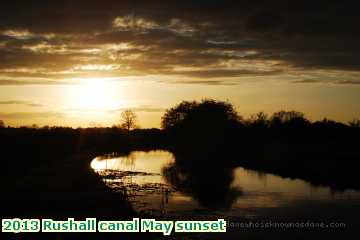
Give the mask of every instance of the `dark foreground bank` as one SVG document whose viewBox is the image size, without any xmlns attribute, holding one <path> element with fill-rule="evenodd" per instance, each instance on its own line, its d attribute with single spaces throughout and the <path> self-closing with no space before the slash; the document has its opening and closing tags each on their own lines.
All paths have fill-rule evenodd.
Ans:
<svg viewBox="0 0 360 240">
<path fill-rule="evenodd" d="M 1 189 L 0 211 L 2 218 L 51 218 L 55 220 L 63 220 L 69 217 L 80 219 L 87 217 L 94 217 L 100 220 L 130 219 L 136 215 L 130 205 L 126 200 L 126 195 L 121 193 L 113 193 L 90 168 L 90 163 L 93 158 L 100 154 L 116 151 L 127 152 L 137 145 L 129 145 L 129 136 L 123 131 L 119 129 L 78 129 L 62 128 L 42 129 L 20 128 L 4 128 L 0 130 L 2 172 L 0 181 Z M 5 237 L 23 239 L 34 235 L 21 234 L 1 234 Z M 47 234 L 36 235 L 36 238 L 53 238 L 60 235 L 63 239 L 64 234 Z M 147 143 L 141 141 L 142 136 L 133 134 L 133 138 L 138 138 L 138 142 L 146 149 Z M 96 234 L 85 234 L 87 238 L 95 237 Z M 111 236 L 117 234 L 107 234 L 107 238 Z M 69 237 L 70 233 L 64 235 Z"/>
</svg>

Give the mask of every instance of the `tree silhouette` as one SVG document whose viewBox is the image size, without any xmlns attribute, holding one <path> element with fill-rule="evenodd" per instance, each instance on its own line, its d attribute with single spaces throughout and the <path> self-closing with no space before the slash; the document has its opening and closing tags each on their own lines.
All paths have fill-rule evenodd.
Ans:
<svg viewBox="0 0 360 240">
<path fill-rule="evenodd" d="M 204 126 L 208 126 L 212 128 L 217 128 L 217 127 L 229 124 L 231 122 L 237 122 L 241 119 L 231 104 L 226 102 L 217 101 L 210 99 L 206 99 L 200 102 L 193 101 L 193 102 L 184 101 L 172 108 L 168 109 L 162 118 L 162 121 L 161 125 L 163 129 L 168 130 L 184 126 L 189 127 L 204 128 Z"/>
<path fill-rule="evenodd" d="M 194 151 L 195 150 L 204 153 L 206 152 L 210 154 L 214 151 L 219 150 L 229 141 L 230 137 L 234 132 L 233 130 L 241 124 L 240 119 L 241 119 L 233 107 L 230 103 L 206 99 L 200 102 L 195 101 L 191 102 L 184 101 L 172 108 L 168 109 L 162 118 L 162 122 L 161 125 L 164 130 L 167 131 L 178 149 L 185 149 L 188 151 Z"/>
<path fill-rule="evenodd" d="M 349 122 L 350 127 L 356 128 L 360 128 L 360 119 L 355 119 Z"/>
<path fill-rule="evenodd" d="M 5 128 L 5 124 L 3 120 L 0 120 L 0 128 Z"/>
<path fill-rule="evenodd" d="M 190 102 L 186 101 L 184 101 L 172 108 L 168 109 L 162 118 L 161 127 L 166 130 L 175 129 L 173 128 L 179 127 L 179 126 L 183 120 L 184 121 L 189 114 L 190 114 L 193 109 L 197 107 L 198 103 L 194 101 Z"/>
<path fill-rule="evenodd" d="M 288 111 L 280 110 L 282 111 L 275 112 L 272 116 L 270 122 L 270 126 L 273 127 L 277 128 L 283 126 L 287 126 L 294 127 L 300 129 L 310 124 L 310 121 L 306 119 L 304 113 L 296 111 Z"/>
<path fill-rule="evenodd" d="M 263 128 L 263 127 L 267 127 L 269 123 L 269 118 L 267 114 L 263 112 L 258 112 L 258 113 L 251 115 L 249 119 L 247 121 L 247 125 L 254 127 Z"/>
<path fill-rule="evenodd" d="M 128 110 L 124 110 L 121 114 L 121 127 L 127 130 L 128 132 L 136 127 L 137 121 L 137 117 L 135 113 L 130 109 L 126 109 Z"/>
<path fill-rule="evenodd" d="M 304 114 L 302 112 L 294 111 L 286 111 L 282 110 L 282 111 L 275 112 L 272 116 L 272 120 L 277 119 L 282 123 L 284 123 L 292 120 L 298 118 L 304 118 Z"/>
</svg>

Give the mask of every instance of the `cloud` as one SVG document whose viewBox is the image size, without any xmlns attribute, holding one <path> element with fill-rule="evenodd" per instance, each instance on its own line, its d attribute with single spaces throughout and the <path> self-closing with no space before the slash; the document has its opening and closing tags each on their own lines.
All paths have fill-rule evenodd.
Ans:
<svg viewBox="0 0 360 240">
<path fill-rule="evenodd" d="M 358 80 L 330 80 L 312 79 L 304 79 L 302 80 L 297 80 L 292 82 L 297 83 L 329 83 L 337 85 L 360 85 L 360 79 Z"/>
<path fill-rule="evenodd" d="M 145 105 L 144 106 L 140 106 L 127 108 L 120 108 L 110 111 L 113 112 L 122 112 L 122 111 L 130 109 L 135 112 L 146 112 L 150 113 L 157 112 L 163 112 L 167 109 L 164 108 L 151 106 Z"/>
<path fill-rule="evenodd" d="M 300 80 L 296 80 L 292 82 L 294 83 L 317 83 L 322 82 L 321 80 L 317 79 L 304 79 Z"/>
<path fill-rule="evenodd" d="M 6 86 L 23 85 L 57 85 L 68 84 L 67 82 L 57 81 L 39 80 L 0 80 L 0 86 Z"/>
<path fill-rule="evenodd" d="M 13 112 L 11 113 L 0 113 L 0 118 L 5 119 L 24 119 L 43 118 L 63 118 L 64 116 L 64 114 L 63 113 L 55 112 Z"/>
<path fill-rule="evenodd" d="M 129 15 L 121 17 L 116 17 L 113 21 L 113 27 L 119 29 L 145 30 L 149 29 L 158 28 L 159 26 L 156 22 L 149 20 L 144 19 L 140 17 L 137 17 L 133 15 Z"/>
<path fill-rule="evenodd" d="M 360 21 L 355 1 L 348 2 L 319 0 L 315 2 L 307 0 L 290 3 L 284 0 L 266 1 L 233 1 L 229 0 L 219 1 L 213 0 L 153 1 L 141 0 L 136 2 L 128 0 L 121 1 L 109 0 L 102 1 L 88 0 L 67 1 L 63 0 L 47 2 L 31 0 L 26 1 L 15 0 L 2 3 L 0 29 L 0 77 L 42 77 L 42 81 L 49 83 L 50 79 L 78 77 L 93 75 L 100 76 L 125 76 L 158 74 L 179 76 L 179 74 L 196 78 L 235 78 L 246 75 L 265 76 L 271 74 L 292 73 L 301 71 L 304 73 L 322 69 L 360 72 L 360 31 L 356 23 Z M 105 66 L 96 71 L 80 66 Z M 120 66 L 109 72 L 106 66 Z M 32 69 L 32 71 L 19 71 L 22 69 Z M 3 79 L 1 85 L 8 85 Z M 188 71 L 189 67 L 197 70 Z M 178 69 L 184 69 L 180 74 Z M 340 74 L 337 78 L 345 77 Z"/>
<path fill-rule="evenodd" d="M 121 112 L 129 109 L 135 112 L 138 112 L 155 113 L 163 112 L 167 109 L 160 107 L 145 105 L 141 105 L 143 106 L 124 107 L 112 109 L 96 108 L 82 109 L 84 108 L 71 108 L 63 109 L 67 112 L 82 112 L 80 113 L 89 112 L 98 112 L 109 113 L 111 114 Z"/>
<path fill-rule="evenodd" d="M 199 80 L 189 79 L 187 80 L 181 80 L 169 81 L 166 83 L 177 84 L 186 84 L 203 85 L 210 85 L 214 86 L 225 85 L 237 85 L 238 83 L 238 82 L 226 80 Z"/>
<path fill-rule="evenodd" d="M 337 84 L 346 84 L 355 85 L 359 85 L 360 84 L 360 80 L 354 81 L 356 80 L 347 80 L 343 81 L 338 81 Z"/>
<path fill-rule="evenodd" d="M 37 103 L 35 103 L 31 101 L 14 100 L 11 100 L 7 101 L 0 101 L 0 105 L 25 105 L 31 107 L 40 107 L 44 106 L 44 105 Z"/>
<path fill-rule="evenodd" d="M 278 74 L 282 72 L 276 70 L 272 71 L 253 71 L 245 69 L 204 69 L 206 70 L 201 70 L 195 71 L 197 70 L 189 71 L 180 71 L 180 73 L 178 74 L 199 78 L 210 78 L 229 77 L 250 76 L 264 76 Z"/>
</svg>

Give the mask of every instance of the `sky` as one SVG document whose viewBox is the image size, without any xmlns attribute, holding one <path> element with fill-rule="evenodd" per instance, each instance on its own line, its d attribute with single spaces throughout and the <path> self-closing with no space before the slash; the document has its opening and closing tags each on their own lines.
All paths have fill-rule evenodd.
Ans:
<svg viewBox="0 0 360 240">
<path fill-rule="evenodd" d="M 132 109 L 137 113 L 140 127 L 158 127 L 165 110 L 184 100 L 197 100 L 211 98 L 232 103 L 243 117 L 247 117 L 256 112 L 263 111 L 269 114 L 281 110 L 301 110 L 311 121 L 320 120 L 325 117 L 339 121 L 346 122 L 360 117 L 360 31 L 358 25 L 360 17 L 354 1 L 289 1 L 281 0 L 251 1 L 247 0 L 229 1 L 202 0 L 198 1 L 116 0 L 79 0 L 75 1 L 65 0 L 52 1 L 32 0 L 23 1 L 13 0 L 2 3 L 0 10 L 0 117 L 7 125 L 16 126 L 36 124 L 40 125 L 81 127 L 96 126 L 111 126 L 119 123 L 120 113 L 125 109 Z"/>
</svg>

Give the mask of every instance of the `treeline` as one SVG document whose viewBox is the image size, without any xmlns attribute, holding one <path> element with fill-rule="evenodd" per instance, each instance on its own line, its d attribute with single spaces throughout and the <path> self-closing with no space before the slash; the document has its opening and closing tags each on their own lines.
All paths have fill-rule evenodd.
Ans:
<svg viewBox="0 0 360 240">
<path fill-rule="evenodd" d="M 340 190 L 350 188 L 360 189 L 360 181 L 357 176 L 360 163 L 360 153 L 359 142 L 360 132 L 359 121 L 355 119 L 352 123 L 347 124 L 325 119 L 321 121 L 310 122 L 301 113 L 287 112 L 282 111 L 269 118 L 265 118 L 260 114 L 253 118 L 244 122 L 245 126 L 243 130 L 246 140 L 238 142 L 246 147 L 245 156 L 241 161 L 241 165 L 252 169 L 261 170 L 265 172 L 270 172 L 281 175 L 285 177 L 306 179 L 314 184 L 326 185 L 336 190 Z"/>
<path fill-rule="evenodd" d="M 281 175 L 285 177 L 305 179 L 315 184 L 321 184 L 330 186 L 335 189 L 355 188 L 360 189 L 360 181 L 357 176 L 360 158 L 359 138 L 360 134 L 359 121 L 355 120 L 349 124 L 342 123 L 326 119 L 313 122 L 305 118 L 304 114 L 296 111 L 279 111 L 270 116 L 263 113 L 259 113 L 247 119 L 242 118 L 230 103 L 211 100 L 204 100 L 200 102 L 183 102 L 167 111 L 162 119 L 162 126 L 171 141 L 175 154 L 183 161 L 181 165 L 193 168 L 197 166 L 217 169 L 240 166 Z"/>
<path fill-rule="evenodd" d="M 18 174 L 30 168 L 43 163 L 56 162 L 78 152 L 106 153 L 111 152 L 128 152 L 135 149 L 169 149 L 176 155 L 179 160 L 192 167 L 200 166 L 215 167 L 232 167 L 240 165 L 249 168 L 271 172 L 288 177 L 301 178 L 317 184 L 326 184 L 338 189 L 350 187 L 360 188 L 360 181 L 357 177 L 360 158 L 359 138 L 360 134 L 360 120 L 355 120 L 347 124 L 325 119 L 321 121 L 311 121 L 305 117 L 303 113 L 294 111 L 279 111 L 270 116 L 262 112 L 256 114 L 246 119 L 241 117 L 230 103 L 211 100 L 197 101 L 190 102 L 185 101 L 167 110 L 163 116 L 161 124 L 162 129 L 131 129 L 131 127 L 91 128 L 41 127 L 34 126 L 14 128 L 8 127 L 2 122 L 0 129 L 1 163 L 5 173 L 10 175 L 16 170 Z"/>
<path fill-rule="evenodd" d="M 253 147 L 258 148 L 262 143 L 272 141 L 287 141 L 328 142 L 340 140 L 349 144 L 355 143 L 360 130 L 360 120 L 354 120 L 347 124 L 331 120 L 325 119 L 313 122 L 306 118 L 303 113 L 295 111 L 282 111 L 276 112 L 270 116 L 263 112 L 259 112 L 246 119 L 239 114 L 230 103 L 211 100 L 195 101 L 191 102 L 185 101 L 172 108 L 168 109 L 162 118 L 162 127 L 169 136 L 175 146 L 180 148 L 183 144 L 185 148 L 192 147 L 197 148 L 203 145 L 204 149 L 213 150 L 229 147 L 240 142 Z"/>
</svg>

